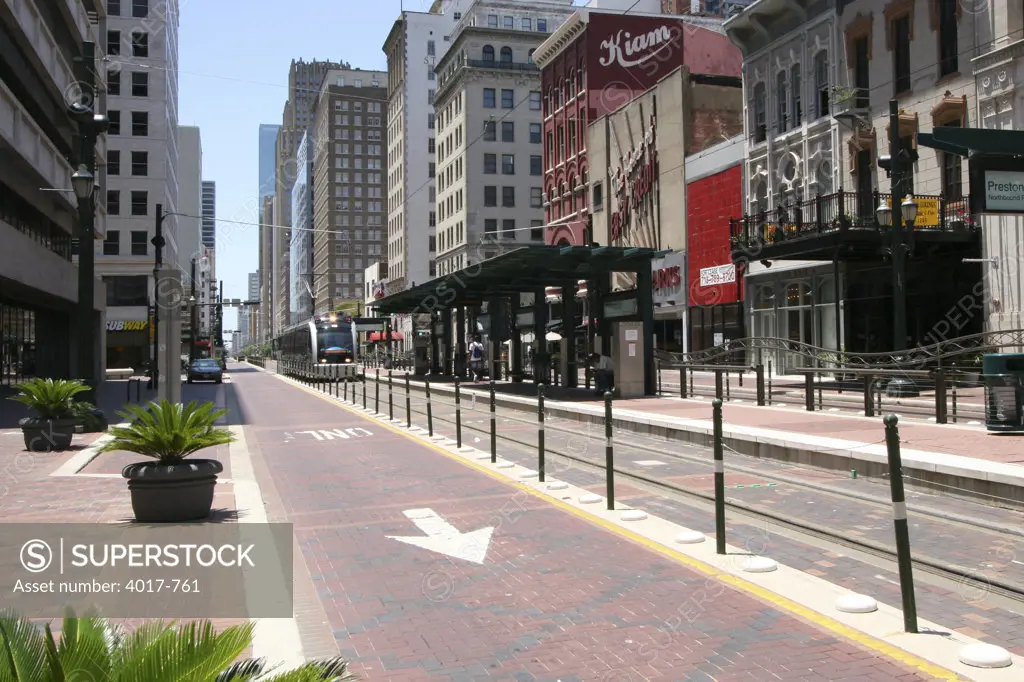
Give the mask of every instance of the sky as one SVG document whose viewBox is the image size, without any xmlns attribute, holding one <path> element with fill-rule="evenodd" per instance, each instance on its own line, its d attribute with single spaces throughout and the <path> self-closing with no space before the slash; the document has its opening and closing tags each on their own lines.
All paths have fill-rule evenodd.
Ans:
<svg viewBox="0 0 1024 682">
<path fill-rule="evenodd" d="M 427 11 L 430 0 L 289 0 L 284 4 L 267 0 L 180 0 L 179 59 L 179 124 L 199 126 L 202 146 L 203 179 L 216 182 L 217 247 L 216 276 L 224 282 L 224 298 L 247 299 L 247 275 L 258 267 L 258 128 L 261 123 L 280 124 L 287 93 L 288 68 L 292 59 L 344 61 L 362 69 L 387 70 L 382 45 L 403 7 L 407 11 Z M 225 308 L 225 329 L 237 329 L 237 311 Z"/>
<path fill-rule="evenodd" d="M 202 146 L 203 179 L 216 182 L 217 247 L 216 274 L 223 281 L 225 298 L 247 298 L 247 275 L 258 268 L 258 128 L 261 123 L 280 124 L 287 93 L 288 68 L 292 59 L 345 61 L 365 69 L 387 70 L 382 45 L 400 11 L 400 0 L 369 2 L 362 0 L 289 0 L 285 5 L 267 0 L 181 0 L 179 47 L 179 124 L 199 126 Z M 237 311 L 225 309 L 225 329 L 237 329 Z M 426 0 L 405 0 L 406 10 L 423 10 L 430 6 Z M 223 221 L 250 223 L 243 226 Z"/>
</svg>

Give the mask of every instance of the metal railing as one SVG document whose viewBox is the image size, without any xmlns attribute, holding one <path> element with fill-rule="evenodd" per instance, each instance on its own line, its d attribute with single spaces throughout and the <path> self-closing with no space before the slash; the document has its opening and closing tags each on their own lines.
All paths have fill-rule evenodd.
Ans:
<svg viewBox="0 0 1024 682">
<path fill-rule="evenodd" d="M 730 239 L 734 251 L 741 251 L 755 257 L 763 247 L 796 240 L 851 230 L 869 230 L 883 233 L 889 229 L 879 225 L 874 211 L 884 201 L 891 201 L 892 194 L 876 192 L 854 192 L 840 191 L 826 195 L 819 195 L 811 199 L 730 220 Z M 914 195 L 920 205 L 926 201 L 938 201 L 937 219 L 931 221 L 920 211 L 913 231 L 969 232 L 977 230 L 977 225 L 970 213 L 969 198 L 949 199 L 940 196 Z"/>
</svg>

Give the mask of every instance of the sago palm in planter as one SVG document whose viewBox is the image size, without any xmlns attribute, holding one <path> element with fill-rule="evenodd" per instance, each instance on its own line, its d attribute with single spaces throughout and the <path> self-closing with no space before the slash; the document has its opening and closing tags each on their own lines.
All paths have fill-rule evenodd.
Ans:
<svg viewBox="0 0 1024 682">
<path fill-rule="evenodd" d="M 127 451 L 148 457 L 155 461 L 128 464 L 122 471 L 122 476 L 127 479 L 136 520 L 142 522 L 183 522 L 206 518 L 210 512 L 218 474 L 224 470 L 221 462 L 211 459 L 187 459 L 193 454 L 203 449 L 232 442 L 236 439 L 228 429 L 215 427 L 215 422 L 228 411 L 216 410 L 211 402 L 200 404 L 194 400 L 186 405 L 162 400 L 145 406 L 127 404 L 126 411 L 118 414 L 130 424 L 125 427 L 111 427 L 110 432 L 113 438 L 101 446 L 100 452 Z"/>
<path fill-rule="evenodd" d="M 72 404 L 75 396 L 89 389 L 82 382 L 77 380 L 36 378 L 24 382 L 18 386 L 19 394 L 9 398 L 25 405 L 36 412 L 37 417 L 28 417 L 20 421 L 26 449 L 36 452 L 63 451 L 70 447 L 77 422 Z"/>
<path fill-rule="evenodd" d="M 262 659 L 237 660 L 252 642 L 254 624 L 250 623 L 228 627 L 217 633 L 210 620 L 186 622 L 176 626 L 159 621 L 148 621 L 129 635 L 105 619 L 94 617 L 75 618 L 73 613 L 63 619 L 59 638 L 54 636 L 49 623 L 43 626 L 12 613 L 2 613 L 0 617 L 0 682 L 252 682 L 354 682 L 358 678 L 348 670 L 348 662 L 340 657 L 306 663 L 296 669 L 270 675 L 273 669 Z"/>
</svg>

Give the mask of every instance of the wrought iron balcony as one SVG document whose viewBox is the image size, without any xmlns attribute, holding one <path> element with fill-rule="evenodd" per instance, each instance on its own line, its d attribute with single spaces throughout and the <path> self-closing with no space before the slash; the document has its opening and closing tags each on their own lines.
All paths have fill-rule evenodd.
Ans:
<svg viewBox="0 0 1024 682">
<path fill-rule="evenodd" d="M 762 259 L 813 259 L 817 257 L 832 258 L 836 247 L 846 246 L 851 253 L 860 244 L 872 253 L 890 228 L 879 225 L 874 211 L 883 200 L 891 204 L 891 195 L 882 193 L 837 192 L 760 213 L 730 220 L 730 238 L 734 262 Z M 912 230 L 916 240 L 930 242 L 965 242 L 977 235 L 977 223 L 970 214 L 968 197 L 949 199 L 939 196 L 913 195 L 920 208 Z"/>
</svg>

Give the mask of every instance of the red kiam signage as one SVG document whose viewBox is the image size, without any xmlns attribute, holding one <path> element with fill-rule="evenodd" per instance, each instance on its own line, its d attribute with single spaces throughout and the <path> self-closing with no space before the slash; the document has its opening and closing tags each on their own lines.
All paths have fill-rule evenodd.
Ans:
<svg viewBox="0 0 1024 682">
<path fill-rule="evenodd" d="M 587 16 L 586 46 L 588 105 L 588 120 L 595 121 L 602 116 L 616 111 L 652 87 L 680 66 L 686 65 L 692 74 L 729 76 L 739 78 L 741 74 L 742 56 L 725 35 L 685 23 L 681 19 L 670 16 L 650 16 L 594 11 Z"/>
<path fill-rule="evenodd" d="M 639 145 L 628 152 L 623 161 L 623 165 L 616 169 L 609 169 L 609 183 L 617 205 L 610 217 L 611 242 L 615 242 L 622 238 L 629 225 L 632 211 L 651 194 L 657 179 L 657 152 L 655 147 L 656 133 L 656 119 L 652 114 L 648 129 Z"/>
</svg>

